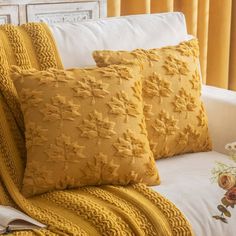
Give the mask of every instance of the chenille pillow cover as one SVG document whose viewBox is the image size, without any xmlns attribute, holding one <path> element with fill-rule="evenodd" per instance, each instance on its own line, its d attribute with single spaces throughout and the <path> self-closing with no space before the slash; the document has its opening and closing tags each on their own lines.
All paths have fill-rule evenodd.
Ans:
<svg viewBox="0 0 236 236">
<path fill-rule="evenodd" d="M 193 39 L 179 44 L 180 45 L 148 50 L 138 49 L 131 52 L 121 51 L 95 51 L 93 55 L 97 65 L 101 67 L 113 64 L 122 64 L 127 65 L 137 63 L 141 65 L 142 69 L 141 73 L 143 77 L 142 84 L 142 90 L 144 106 L 144 112 L 146 119 L 146 123 L 150 145 L 156 159 L 158 159 L 184 153 L 206 151 L 211 150 L 211 142 L 208 131 L 208 121 L 204 107 L 200 97 L 201 89 L 201 82 L 199 74 L 199 48 L 197 39 Z"/>
<path fill-rule="evenodd" d="M 53 69 L 46 71 L 22 71 L 15 67 L 12 68 L 12 77 L 19 96 L 25 123 L 25 132 L 27 152 L 27 163 L 23 183 L 22 193 L 27 197 L 52 190 L 70 188 L 88 185 L 113 184 L 123 185 L 141 182 L 150 185 L 155 185 L 159 183 L 159 178 L 152 152 L 150 150 L 146 129 L 142 106 L 140 70 L 139 66 L 118 66 L 114 65 L 106 68 L 62 70 Z"/>
</svg>

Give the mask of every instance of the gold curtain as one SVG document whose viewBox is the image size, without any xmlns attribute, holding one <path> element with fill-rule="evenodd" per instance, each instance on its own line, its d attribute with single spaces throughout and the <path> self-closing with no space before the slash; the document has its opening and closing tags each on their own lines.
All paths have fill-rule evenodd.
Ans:
<svg viewBox="0 0 236 236">
<path fill-rule="evenodd" d="M 115 16 L 135 14 L 154 13 L 173 11 L 180 11 L 184 13 L 186 18 L 188 33 L 198 37 L 200 46 L 200 58 L 203 80 L 206 84 L 233 90 L 236 90 L 236 0 L 108 0 L 108 16 Z"/>
</svg>

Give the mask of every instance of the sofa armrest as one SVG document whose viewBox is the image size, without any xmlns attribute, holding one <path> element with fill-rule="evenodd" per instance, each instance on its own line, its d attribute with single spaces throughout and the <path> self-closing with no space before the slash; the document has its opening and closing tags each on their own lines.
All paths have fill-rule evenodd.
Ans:
<svg viewBox="0 0 236 236">
<path fill-rule="evenodd" d="M 225 145 L 231 142 L 236 141 L 236 92 L 231 91 L 210 86 L 206 86 L 204 85 L 202 89 L 202 96 L 208 116 L 209 122 L 209 128 L 213 143 L 213 150 L 223 153 L 228 153 L 225 149 Z"/>
</svg>

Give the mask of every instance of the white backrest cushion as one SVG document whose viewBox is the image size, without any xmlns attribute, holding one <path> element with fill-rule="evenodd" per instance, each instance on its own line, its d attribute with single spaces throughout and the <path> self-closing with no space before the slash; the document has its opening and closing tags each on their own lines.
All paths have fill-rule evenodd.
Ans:
<svg viewBox="0 0 236 236">
<path fill-rule="evenodd" d="M 51 25 L 50 28 L 56 41 L 65 68 L 90 66 L 95 65 L 95 63 L 92 57 L 92 52 L 95 50 L 132 50 L 138 48 L 145 48 L 143 49 L 155 48 L 172 45 L 175 45 L 183 41 L 188 39 L 184 14 L 177 12 L 170 13 L 127 16 L 116 18 L 107 18 L 84 22 L 59 24 Z"/>
</svg>

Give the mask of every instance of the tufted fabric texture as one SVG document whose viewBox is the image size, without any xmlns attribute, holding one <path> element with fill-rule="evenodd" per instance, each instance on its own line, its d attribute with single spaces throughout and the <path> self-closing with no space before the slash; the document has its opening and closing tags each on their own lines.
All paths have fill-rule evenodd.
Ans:
<svg viewBox="0 0 236 236">
<path fill-rule="evenodd" d="M 200 98 L 201 84 L 198 65 L 199 53 L 198 41 L 195 39 L 181 43 L 177 46 L 166 47 L 159 49 L 144 50 L 138 49 L 131 52 L 121 51 L 94 51 L 94 57 L 98 66 L 106 66 L 112 64 L 131 64 L 136 62 L 142 66 L 143 83 L 143 91 L 144 110 L 149 140 L 154 156 L 158 159 L 183 153 L 192 152 L 207 151 L 211 150 L 211 143 L 208 132 L 208 123 L 207 118 L 203 104 Z"/>
<path fill-rule="evenodd" d="M 19 27 L 11 26 L 1 26 L 0 35 L 0 77 L 0 166 L 1 179 L 0 182 L 0 204 L 11 205 L 20 209 L 32 217 L 47 225 L 48 229 L 43 229 L 30 231 L 14 232 L 14 235 L 22 235 L 26 236 L 37 235 L 69 235 L 73 236 L 88 235 L 161 235 L 165 236 L 172 235 L 180 236 L 185 235 L 189 236 L 193 235 L 191 227 L 184 216 L 173 204 L 157 193 L 141 184 L 133 185 L 126 187 L 115 187 L 111 186 L 101 187 L 88 187 L 72 190 L 55 191 L 31 198 L 26 198 L 20 193 L 24 171 L 25 163 L 24 125 L 17 95 L 9 76 L 9 66 L 13 64 L 19 66 L 23 69 L 33 68 L 45 70 L 52 67 L 61 68 L 60 58 L 58 57 L 54 41 L 47 28 L 44 24 L 32 24 Z M 32 28 L 35 33 L 31 35 L 25 28 Z M 11 27 L 11 32 L 7 34 L 5 29 Z M 45 48 L 42 54 L 42 48 Z"/>
<path fill-rule="evenodd" d="M 155 166 L 155 162 L 147 138 L 146 128 L 143 111 L 141 79 L 139 66 L 120 66 L 115 65 L 104 68 L 86 69 L 77 69 L 69 71 L 51 69 L 46 71 L 27 70 L 23 72 L 17 68 L 13 68 L 11 76 L 18 92 L 24 118 L 26 130 L 27 164 L 24 179 L 22 192 L 26 197 L 56 189 L 63 189 L 89 185 L 112 184 L 124 185 L 141 182 L 151 185 L 159 184 L 159 177 Z"/>
</svg>

